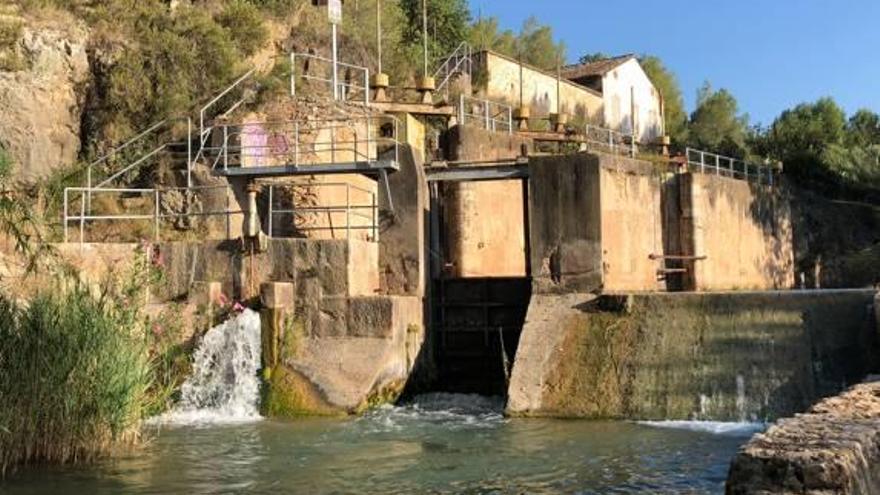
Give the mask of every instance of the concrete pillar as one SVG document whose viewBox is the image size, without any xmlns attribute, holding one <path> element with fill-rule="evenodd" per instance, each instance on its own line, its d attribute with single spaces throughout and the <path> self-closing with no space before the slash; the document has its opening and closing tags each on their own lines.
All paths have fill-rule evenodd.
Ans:
<svg viewBox="0 0 880 495">
<path fill-rule="evenodd" d="M 257 195 L 260 189 L 258 185 L 254 183 L 250 183 L 247 187 L 248 205 L 248 215 L 243 234 L 243 237 L 248 238 L 253 238 L 258 236 L 261 230 L 257 205 Z"/>
<path fill-rule="evenodd" d="M 279 363 L 284 339 L 285 324 L 294 314 L 294 289 L 292 283 L 266 282 L 261 285 L 261 323 L 262 367 L 264 371 L 264 377 L 268 379 L 271 375 L 271 370 Z"/>
<path fill-rule="evenodd" d="M 421 94 L 420 103 L 425 104 L 433 104 L 433 93 L 436 88 L 435 81 L 433 77 L 426 76 L 419 79 L 417 86 L 417 91 Z"/>
<path fill-rule="evenodd" d="M 372 76 L 371 84 L 371 88 L 374 92 L 374 96 L 373 100 L 377 102 L 384 102 L 388 101 L 387 92 L 389 85 L 389 75 L 382 73 L 377 73 Z"/>
<path fill-rule="evenodd" d="M 517 122 L 517 126 L 518 130 L 523 131 L 529 131 L 528 121 L 530 117 L 530 108 L 525 106 L 515 109 L 514 114 L 514 118 Z"/>
</svg>

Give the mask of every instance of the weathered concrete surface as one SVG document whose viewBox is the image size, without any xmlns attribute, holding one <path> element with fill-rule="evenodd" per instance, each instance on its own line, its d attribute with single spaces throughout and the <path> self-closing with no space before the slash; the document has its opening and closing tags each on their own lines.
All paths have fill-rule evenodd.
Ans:
<svg viewBox="0 0 880 495">
<path fill-rule="evenodd" d="M 663 285 L 658 279 L 657 269 L 662 265 L 650 255 L 660 255 L 664 253 L 661 199 L 663 181 L 660 170 L 649 163 L 618 156 L 599 154 L 602 263 L 603 271 L 603 290 L 608 291 L 638 291 L 662 289 Z"/>
<path fill-rule="evenodd" d="M 422 323 L 422 300 L 415 297 L 379 297 L 366 299 L 355 298 L 349 299 L 348 332 L 338 336 L 309 336 L 298 342 L 294 351 L 287 350 L 288 356 L 284 361 L 284 365 L 298 372 L 318 390 L 327 404 L 344 412 L 357 412 L 379 399 L 379 395 L 395 395 L 400 393 L 418 354 L 424 335 Z"/>
<path fill-rule="evenodd" d="M 546 309 L 541 305 L 562 303 L 534 296 L 521 339 L 524 359 L 532 355 L 551 356 L 520 363 L 518 352 L 511 384 L 509 412 L 513 414 L 608 418 L 657 419 L 755 420 L 771 419 L 803 410 L 819 398 L 837 393 L 844 384 L 855 383 L 877 367 L 877 330 L 870 307 L 875 294 L 867 289 L 855 291 L 643 294 L 619 299 L 607 297 L 588 303 L 588 296 L 571 304 L 568 310 Z M 560 313 L 551 323 L 532 324 L 532 315 Z M 519 377 L 539 377 L 542 383 L 516 389 L 512 386 L 523 382 Z"/>
<path fill-rule="evenodd" d="M 503 180 L 448 184 L 444 189 L 445 220 L 447 225 L 446 250 L 445 261 L 451 264 L 447 271 L 450 277 L 520 277 L 526 275 L 526 249 L 523 189 L 522 180 Z"/>
<path fill-rule="evenodd" d="M 509 384 L 507 410 L 521 414 L 540 410 L 544 386 L 548 378 L 547 373 L 555 367 L 555 360 L 562 348 L 566 335 L 565 328 L 558 323 L 577 316 L 581 311 L 580 306 L 596 297 L 590 294 L 568 294 L 559 296 L 551 295 L 534 295 L 531 300 L 517 350 Z"/>
<path fill-rule="evenodd" d="M 649 256 L 663 253 L 661 202 L 662 183 L 658 173 L 651 164 L 623 157 L 601 154 L 580 153 L 572 155 L 534 158 L 530 161 L 529 220 L 531 267 L 537 293 L 553 293 L 605 291 L 645 291 L 660 288 L 657 278 L 658 263 Z"/>
<path fill-rule="evenodd" d="M 555 157 L 540 157 L 531 159 L 530 164 L 529 206 L 530 260 L 535 293 L 589 292 L 602 287 L 600 188 L 598 177 L 598 158 L 594 155 L 578 154 Z"/>
<path fill-rule="evenodd" d="M 490 161 L 513 160 L 522 155 L 523 145 L 529 150 L 533 149 L 533 142 L 516 134 L 509 134 L 505 132 L 494 132 L 472 125 L 459 125 L 453 127 L 443 134 L 443 146 L 446 158 L 450 161 L 464 162 L 473 161 Z"/>
<path fill-rule="evenodd" d="M 80 150 L 80 122 L 85 99 L 85 87 L 89 79 L 89 63 L 86 51 L 89 33 L 84 24 L 65 17 L 58 11 L 59 19 L 50 21 L 18 20 L 14 16 L 3 20 L 10 25 L 19 22 L 24 22 L 20 39 L 14 44 L 12 56 L 21 63 L 12 71 L 0 70 L 0 146 L 9 152 L 16 166 L 11 175 L 15 181 L 30 182 L 45 177 L 60 167 L 73 165 Z"/>
<path fill-rule="evenodd" d="M 485 51 L 475 54 L 475 68 L 474 85 L 479 95 L 494 101 L 504 102 L 514 107 L 520 106 L 520 76 L 522 75 L 523 105 L 532 109 L 532 115 L 536 117 L 545 117 L 550 113 L 562 112 L 586 122 L 600 123 L 603 119 L 603 101 L 601 93 L 564 79 L 559 81 L 556 74 L 551 74 L 526 64 L 520 65 L 517 61 L 497 53 Z M 559 99 L 562 103 L 561 107 L 557 107 L 557 86 L 559 90 Z"/>
<path fill-rule="evenodd" d="M 726 485 L 726 493 L 731 495 L 788 493 L 795 494 L 880 494 L 880 386 L 880 381 L 854 386 L 843 394 L 823 400 L 811 408 L 807 413 L 780 420 L 764 433 L 756 434 L 738 453 L 732 462 Z"/>
<path fill-rule="evenodd" d="M 747 181 L 709 174 L 687 173 L 678 177 L 681 187 L 682 223 L 685 254 L 703 256 L 707 259 L 685 263 L 693 275 L 693 279 L 688 285 L 695 290 L 754 290 L 790 288 L 794 286 L 794 258 L 790 204 L 787 196 L 778 188 L 763 186 Z"/>
<path fill-rule="evenodd" d="M 425 283 L 427 248 L 425 228 L 429 211 L 428 191 L 422 162 L 413 152 L 411 146 L 401 146 L 399 152 L 400 162 L 398 171 L 389 175 L 389 183 L 393 196 L 393 212 L 391 210 L 386 193 L 380 195 L 381 224 L 380 224 L 378 269 L 380 278 L 380 290 L 382 294 L 422 296 L 425 291 Z"/>
</svg>

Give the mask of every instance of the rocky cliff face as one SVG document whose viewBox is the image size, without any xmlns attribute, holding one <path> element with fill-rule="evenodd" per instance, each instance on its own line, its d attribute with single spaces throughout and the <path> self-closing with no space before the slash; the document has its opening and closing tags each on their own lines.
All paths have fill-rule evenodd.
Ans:
<svg viewBox="0 0 880 495">
<path fill-rule="evenodd" d="M 89 76 L 89 66 L 87 52 L 88 31 L 84 25 L 69 19 L 35 22 L 26 22 L 6 14 L 2 22 L 23 24 L 19 40 L 6 48 L 15 51 L 18 64 L 10 70 L 0 71 L 0 145 L 9 152 L 15 164 L 14 177 L 18 182 L 31 182 L 48 175 L 54 170 L 74 162 L 80 150 L 80 122 Z"/>
</svg>

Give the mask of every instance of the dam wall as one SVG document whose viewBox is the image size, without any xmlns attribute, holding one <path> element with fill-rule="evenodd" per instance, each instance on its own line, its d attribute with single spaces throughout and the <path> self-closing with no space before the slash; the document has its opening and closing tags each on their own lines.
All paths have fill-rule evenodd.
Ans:
<svg viewBox="0 0 880 495">
<path fill-rule="evenodd" d="M 509 386 L 508 412 L 515 415 L 641 419 L 694 419 L 765 421 L 803 411 L 818 399 L 833 394 L 877 369 L 878 334 L 872 306 L 874 290 L 824 291 L 693 293 L 663 293 L 597 298 L 591 294 L 534 297 L 529 308 Z"/>
</svg>

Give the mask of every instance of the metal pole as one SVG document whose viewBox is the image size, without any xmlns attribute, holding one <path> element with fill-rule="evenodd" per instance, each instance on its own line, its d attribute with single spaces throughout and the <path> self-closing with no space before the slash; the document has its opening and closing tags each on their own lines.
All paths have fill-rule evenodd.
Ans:
<svg viewBox="0 0 880 495">
<path fill-rule="evenodd" d="M 294 97 L 296 96 L 296 92 L 295 59 L 295 53 L 291 52 L 290 57 L 290 86 L 291 96 Z"/>
<path fill-rule="evenodd" d="M 299 144 L 299 123 L 297 122 L 293 125 L 295 126 L 294 131 L 294 166 L 296 167 L 298 166 Z"/>
<path fill-rule="evenodd" d="M 154 193 L 155 202 L 154 215 L 154 239 L 157 243 L 159 240 L 160 217 L 159 212 L 159 190 L 155 188 Z"/>
<path fill-rule="evenodd" d="M 460 96 L 459 113 L 459 125 L 464 125 L 465 121 L 465 96 L 463 92 Z"/>
<path fill-rule="evenodd" d="M 512 121 L 512 108 L 508 106 L 507 108 L 508 126 L 508 134 L 512 134 L 512 130 L 513 126 Z"/>
<path fill-rule="evenodd" d="M 192 187 L 192 124 L 192 120 L 189 116 L 187 119 L 188 132 L 187 151 L 187 186 L 188 188 Z"/>
<path fill-rule="evenodd" d="M 715 161 L 716 175 L 720 175 L 720 167 L 719 156 L 717 155 L 715 155 Z"/>
<path fill-rule="evenodd" d="M 350 184 L 346 183 L 346 237 L 347 241 L 350 241 L 351 227 L 351 218 L 350 211 L 351 213 L 350 192 Z"/>
<path fill-rule="evenodd" d="M 423 31 L 423 50 L 424 72 L 424 77 L 428 77 L 428 52 L 427 29 L 427 4 L 426 0 L 422 0 L 422 9 Z"/>
<path fill-rule="evenodd" d="M 81 194 L 81 201 L 80 224 L 80 244 L 82 245 L 84 241 L 84 233 L 85 211 L 85 194 Z"/>
<path fill-rule="evenodd" d="M 377 32 L 376 30 L 377 38 L 378 67 L 378 73 L 382 74 L 382 48 L 381 25 L 381 0 L 377 0 L 376 4 L 377 6 Z"/>
<path fill-rule="evenodd" d="M 369 105 L 370 90 L 369 77 L 369 69 L 365 69 L 364 74 L 364 104 Z"/>
<path fill-rule="evenodd" d="M 64 226 L 63 230 L 64 234 L 64 242 L 67 243 L 68 241 L 68 190 L 66 187 L 64 190 L 64 203 L 63 210 Z"/>
<path fill-rule="evenodd" d="M 270 239 L 273 238 L 273 197 L 274 185 L 270 184 L 268 194 L 268 236 Z"/>
<path fill-rule="evenodd" d="M 223 149 L 222 151 L 224 159 L 224 171 L 228 170 L 228 125 L 224 124 L 223 129 L 223 137 L 224 135 L 223 144 Z"/>
<path fill-rule="evenodd" d="M 332 92 L 334 100 L 339 100 L 338 88 L 337 51 L 337 27 L 335 23 L 332 23 L 332 76 L 333 92 Z"/>
<path fill-rule="evenodd" d="M 490 119 L 489 102 L 488 100 L 484 100 L 483 107 L 484 105 L 484 113 L 485 125 L 487 130 L 492 130 L 490 124 Z"/>
<path fill-rule="evenodd" d="M 378 243 L 378 230 L 377 232 L 378 224 L 378 213 L 376 193 L 371 192 L 371 201 L 372 221 L 373 241 Z"/>
</svg>

